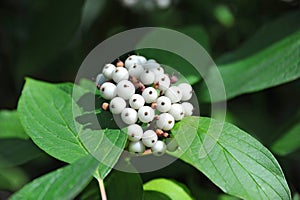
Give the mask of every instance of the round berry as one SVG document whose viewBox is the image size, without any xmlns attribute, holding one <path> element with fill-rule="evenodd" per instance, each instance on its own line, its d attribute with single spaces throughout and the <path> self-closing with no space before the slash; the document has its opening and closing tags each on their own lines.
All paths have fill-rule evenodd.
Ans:
<svg viewBox="0 0 300 200">
<path fill-rule="evenodd" d="M 184 110 L 182 105 L 177 103 L 171 105 L 171 109 L 169 110 L 169 114 L 171 114 L 174 118 L 176 121 L 181 120 L 182 120 L 182 119 L 184 116 Z"/>
<path fill-rule="evenodd" d="M 174 139 L 176 138 L 167 138 L 166 140 L 167 150 L 171 152 L 173 152 L 177 150 L 178 148 L 178 144 L 176 140 Z"/>
<path fill-rule="evenodd" d="M 148 59 L 146 63 L 157 63 L 157 61 L 153 59 Z"/>
<path fill-rule="evenodd" d="M 159 119 L 156 121 L 156 125 L 159 129 L 166 130 L 171 130 L 173 127 L 175 123 L 175 120 L 173 116 L 168 113 L 164 113 L 159 115 Z"/>
<path fill-rule="evenodd" d="M 155 75 L 156 76 L 161 75 L 159 74 L 164 74 L 164 69 L 161 67 L 156 67 L 149 70 L 152 71 Z"/>
<path fill-rule="evenodd" d="M 122 80 L 128 80 L 129 76 L 129 73 L 127 69 L 122 67 L 118 67 L 113 71 L 112 75 L 112 79 L 117 83 L 118 83 Z"/>
<path fill-rule="evenodd" d="M 158 83 L 158 88 L 163 91 L 166 91 L 170 86 L 170 79 L 168 75 L 164 74 L 157 74 L 154 81 L 156 83 Z"/>
<path fill-rule="evenodd" d="M 118 96 L 123 98 L 123 99 L 127 100 L 131 98 L 131 96 L 135 94 L 135 86 L 132 84 L 133 83 L 127 80 L 124 80 L 120 81 L 117 85 L 117 94 Z"/>
<path fill-rule="evenodd" d="M 140 77 L 140 81 L 145 85 L 149 85 L 153 84 L 153 83 L 155 79 L 155 75 L 152 71 L 148 70 L 146 70 L 142 73 L 141 73 Z"/>
<path fill-rule="evenodd" d="M 110 100 L 116 96 L 117 94 L 117 88 L 114 84 L 109 82 L 106 82 L 102 84 L 100 88 L 100 95 L 105 99 Z"/>
<path fill-rule="evenodd" d="M 135 95 L 132 95 L 129 101 L 129 103 L 131 107 L 132 108 L 134 109 L 138 109 L 142 107 L 143 105 L 144 107 L 145 101 L 142 95 L 138 94 L 133 94 Z"/>
<path fill-rule="evenodd" d="M 136 154 L 143 153 L 145 151 L 145 147 L 143 143 L 141 142 L 143 141 L 137 141 L 133 142 L 130 142 L 128 148 L 129 152 L 136 153 Z"/>
<path fill-rule="evenodd" d="M 105 77 L 105 78 L 110 79 L 112 79 L 112 75 L 114 71 L 116 68 L 116 66 L 112 64 L 106 64 L 103 68 L 102 72 Z"/>
<path fill-rule="evenodd" d="M 145 146 L 150 147 L 151 147 L 157 142 L 158 138 L 157 134 L 152 130 L 148 130 L 144 132 L 142 137 L 142 141 Z"/>
<path fill-rule="evenodd" d="M 142 65 L 139 64 L 136 64 L 132 65 L 132 66 L 128 68 L 129 75 L 134 77 L 139 78 L 142 73 L 144 72 L 144 67 L 143 69 Z"/>
<path fill-rule="evenodd" d="M 147 106 L 142 106 L 138 111 L 138 117 L 140 121 L 144 123 L 148 123 L 152 121 L 154 119 L 155 113 L 153 109 L 151 107 Z"/>
<path fill-rule="evenodd" d="M 159 64 L 156 62 L 151 62 L 147 61 L 147 62 L 143 64 L 143 66 L 144 68 L 152 71 L 153 69 L 161 67 L 160 64 Z"/>
<path fill-rule="evenodd" d="M 178 86 L 182 92 L 182 99 L 181 99 L 182 101 L 186 101 L 190 100 L 192 96 L 193 90 L 191 85 L 187 83 L 182 83 L 178 85 Z"/>
<path fill-rule="evenodd" d="M 140 64 L 140 60 L 138 56 L 134 55 L 132 55 L 128 57 L 125 61 L 125 67 L 128 68 L 129 68 L 135 64 Z"/>
<path fill-rule="evenodd" d="M 133 125 L 129 125 L 127 129 L 128 140 L 129 139 L 131 141 L 138 141 L 142 138 L 143 132 L 143 131 L 142 127 L 136 124 L 131 124 Z"/>
<path fill-rule="evenodd" d="M 143 64 L 147 62 L 147 59 L 143 56 L 137 56 L 138 59 L 140 64 Z"/>
<path fill-rule="evenodd" d="M 101 73 L 97 75 L 96 80 L 95 82 L 96 86 L 100 86 L 107 81 L 106 80 L 106 79 L 103 74 L 101 74 Z"/>
<path fill-rule="evenodd" d="M 116 114 L 121 114 L 122 112 L 126 107 L 126 103 L 124 99 L 120 97 L 115 97 L 110 101 L 109 108 L 111 112 L 111 113 Z"/>
<path fill-rule="evenodd" d="M 121 118 L 124 123 L 130 125 L 130 124 L 134 124 L 136 123 L 138 118 L 137 113 L 134 109 L 130 108 L 126 108 L 122 111 L 121 116 Z"/>
<path fill-rule="evenodd" d="M 166 144 L 162 141 L 157 141 L 151 148 L 153 155 L 157 156 L 161 156 L 165 153 L 167 148 Z"/>
<path fill-rule="evenodd" d="M 149 87 L 147 88 L 142 92 L 142 96 L 144 97 L 146 103 L 151 103 L 155 101 L 157 99 L 158 95 L 156 89 L 153 88 L 153 87 Z"/>
<path fill-rule="evenodd" d="M 184 111 L 184 115 L 187 116 L 191 116 L 193 114 L 194 108 L 194 107 L 191 103 L 187 102 L 184 102 L 180 105 L 182 105 Z"/>
<path fill-rule="evenodd" d="M 158 98 L 156 102 L 156 109 L 161 112 L 168 112 L 171 108 L 171 101 L 168 97 L 164 96 L 162 96 Z"/>
<path fill-rule="evenodd" d="M 181 100 L 182 96 L 182 92 L 179 87 L 175 86 L 172 86 L 166 90 L 165 95 L 166 96 L 169 98 L 170 98 L 171 102 L 174 103 L 179 102 Z"/>
</svg>

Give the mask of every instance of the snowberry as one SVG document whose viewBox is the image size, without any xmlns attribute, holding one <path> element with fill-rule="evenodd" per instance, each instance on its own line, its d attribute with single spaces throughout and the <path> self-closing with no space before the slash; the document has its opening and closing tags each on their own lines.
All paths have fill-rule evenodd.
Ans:
<svg viewBox="0 0 300 200">
<path fill-rule="evenodd" d="M 129 125 L 127 129 L 128 140 L 129 139 L 131 141 L 138 141 L 142 138 L 143 132 L 143 131 L 142 127 L 136 124 L 131 124 L 133 125 Z"/>
<path fill-rule="evenodd" d="M 116 114 L 121 114 L 122 112 L 126 107 L 126 103 L 124 99 L 120 97 L 115 97 L 110 101 L 109 108 L 111 112 L 111 113 Z"/>
<path fill-rule="evenodd" d="M 134 109 L 130 108 L 126 108 L 122 111 L 121 116 L 121 118 L 123 122 L 129 125 L 132 124 L 136 123 L 136 122 L 138 118 L 137 113 Z"/>
<path fill-rule="evenodd" d="M 171 130 L 173 127 L 175 123 L 175 119 L 174 118 L 171 114 L 167 113 L 162 113 L 164 114 L 160 114 L 157 121 L 156 120 L 156 125 L 159 129 L 166 130 Z"/>
<path fill-rule="evenodd" d="M 156 76 L 161 75 L 159 74 L 164 74 L 164 69 L 161 67 L 156 67 L 149 70 L 152 71 L 155 75 Z"/>
<path fill-rule="evenodd" d="M 134 55 L 132 55 L 128 57 L 125 61 L 125 67 L 128 68 L 129 68 L 135 64 L 140 64 L 140 60 L 138 56 Z"/>
<path fill-rule="evenodd" d="M 191 85 L 187 83 L 182 83 L 178 85 L 178 86 L 182 92 L 182 99 L 181 99 L 182 101 L 186 101 L 190 100 L 192 96 L 193 90 Z"/>
<path fill-rule="evenodd" d="M 178 148 L 178 144 L 176 140 L 174 139 L 176 138 L 167 138 L 166 141 L 167 150 L 171 152 L 173 152 L 177 150 Z"/>
<path fill-rule="evenodd" d="M 153 87 L 149 87 L 147 88 L 142 92 L 142 96 L 144 97 L 146 103 L 151 103 L 155 101 L 157 99 L 158 95 L 156 89 L 153 88 Z"/>
<path fill-rule="evenodd" d="M 187 116 L 191 116 L 193 114 L 194 108 L 194 107 L 191 103 L 187 102 L 184 102 L 180 105 L 182 105 L 184 111 L 184 115 Z"/>
<path fill-rule="evenodd" d="M 145 146 L 150 147 L 151 147 L 157 142 L 158 138 L 157 134 L 152 130 L 148 130 L 144 132 L 142 137 L 142 141 Z"/>
<path fill-rule="evenodd" d="M 144 69 L 142 65 L 138 64 L 135 64 L 133 65 L 128 68 L 129 75 L 134 77 L 139 78 L 140 76 L 144 71 Z"/>
<path fill-rule="evenodd" d="M 125 80 L 120 81 L 117 85 L 117 94 L 120 98 L 121 97 L 126 100 L 130 99 L 133 94 L 134 96 L 135 91 L 135 87 L 131 81 Z"/>
<path fill-rule="evenodd" d="M 165 153 L 167 148 L 166 144 L 162 141 L 157 141 L 151 148 L 153 155 L 157 156 L 161 156 Z"/>
<path fill-rule="evenodd" d="M 140 77 L 140 81 L 145 85 L 149 85 L 153 84 L 153 83 L 155 79 L 155 75 L 152 71 L 148 70 L 146 70 L 142 73 L 141 73 Z"/>
<path fill-rule="evenodd" d="M 102 84 L 100 88 L 100 95 L 105 99 L 110 100 L 116 96 L 117 94 L 117 88 L 114 84 L 109 82 L 106 82 Z"/>
<path fill-rule="evenodd" d="M 142 106 L 138 111 L 138 117 L 141 122 L 146 123 L 151 122 L 154 118 L 155 114 L 154 110 L 151 107 L 147 106 Z"/>
<path fill-rule="evenodd" d="M 168 75 L 164 74 L 157 74 L 154 81 L 156 83 L 158 83 L 158 88 L 163 91 L 167 90 L 170 86 L 170 77 L 169 79 Z"/>
<path fill-rule="evenodd" d="M 143 141 L 136 141 L 134 142 L 130 142 L 128 148 L 129 152 L 132 152 L 137 154 L 139 153 L 143 153 L 145 151 L 145 147 L 143 143 L 141 142 Z"/>
<path fill-rule="evenodd" d="M 106 82 L 106 79 L 103 74 L 101 74 L 101 73 L 97 75 L 95 82 L 96 86 L 100 86 L 99 87 L 104 83 Z"/>
<path fill-rule="evenodd" d="M 176 121 L 181 120 L 184 116 L 184 110 L 182 105 L 177 103 L 171 105 L 171 109 L 169 110 L 169 114 L 171 114 L 174 118 Z"/>
<path fill-rule="evenodd" d="M 143 56 L 137 56 L 138 59 L 140 64 L 143 64 L 147 62 L 147 59 Z"/>
<path fill-rule="evenodd" d="M 156 109 L 161 112 L 168 112 L 171 108 L 171 101 L 168 97 L 162 96 L 161 96 L 157 99 L 156 104 Z"/>
<path fill-rule="evenodd" d="M 143 64 L 143 66 L 144 68 L 152 71 L 152 69 L 158 68 L 161 67 L 160 64 L 159 64 L 156 62 L 151 62 L 147 61 L 147 62 Z"/>
<path fill-rule="evenodd" d="M 153 59 L 148 59 L 146 63 L 144 64 L 149 63 L 157 63 L 157 61 Z"/>
<path fill-rule="evenodd" d="M 135 95 L 132 95 L 129 101 L 130 107 L 134 109 L 138 109 L 142 107 L 143 105 L 144 107 L 145 101 L 142 95 L 138 94 L 133 94 Z"/>
<path fill-rule="evenodd" d="M 175 86 L 172 86 L 166 90 L 165 95 L 166 96 L 169 98 L 170 98 L 171 102 L 174 103 L 179 102 L 181 100 L 182 96 L 182 92 L 179 87 Z"/>
<path fill-rule="evenodd" d="M 116 68 L 116 66 L 112 64 L 106 64 L 103 68 L 102 72 L 104 76 L 108 79 L 112 79 L 112 75 L 113 73 Z"/>
<path fill-rule="evenodd" d="M 129 73 L 127 69 L 123 67 L 118 67 L 113 71 L 112 75 L 112 79 L 117 83 L 121 81 L 122 80 L 128 80 L 129 76 Z"/>
</svg>

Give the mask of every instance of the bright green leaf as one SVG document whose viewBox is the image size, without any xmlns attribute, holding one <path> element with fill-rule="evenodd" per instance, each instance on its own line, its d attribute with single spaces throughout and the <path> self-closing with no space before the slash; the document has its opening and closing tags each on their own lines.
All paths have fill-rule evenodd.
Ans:
<svg viewBox="0 0 300 200">
<path fill-rule="evenodd" d="M 160 192 L 168 196 L 170 199 L 175 200 L 183 200 L 181 199 L 188 200 L 192 200 L 192 198 L 190 196 L 181 185 L 176 182 L 175 181 L 161 178 L 157 179 L 155 179 L 148 182 L 144 184 L 144 190 L 149 191 L 155 191 Z"/>
<path fill-rule="evenodd" d="M 67 93 L 72 90 L 72 85 L 68 84 L 51 84 L 31 79 L 27 79 L 18 105 L 18 110 L 21 122 L 26 132 L 38 146 L 52 156 L 63 161 L 71 163 L 87 154 L 87 152 L 78 137 L 77 128 L 74 119 L 73 112 L 79 112 L 79 107 L 73 101 L 71 94 Z"/>
<path fill-rule="evenodd" d="M 283 156 L 293 152 L 298 149 L 300 148 L 300 122 L 299 122 L 292 127 L 280 138 L 276 141 L 275 142 L 271 147 L 273 152 L 279 155 L 281 155 Z"/>
<path fill-rule="evenodd" d="M 0 169 L 2 168 L 14 166 L 22 164 L 34 159 L 38 157 L 42 152 L 33 144 L 31 140 L 13 139 L 0 139 Z"/>
<path fill-rule="evenodd" d="M 295 80 L 300 77 L 300 31 L 299 31 L 277 42 L 265 49 L 253 55 L 235 62 L 226 64 L 219 67 L 219 72 L 212 70 L 207 77 L 207 83 L 216 84 L 216 88 L 213 84 L 207 89 L 203 82 L 198 85 L 195 90 L 203 101 L 208 102 L 210 101 L 210 96 L 209 92 L 219 93 L 218 88 L 218 82 L 214 79 L 217 77 L 216 73 L 220 73 L 223 79 L 224 85 L 225 85 L 226 97 L 220 96 L 213 101 L 221 101 L 227 99 L 229 99 L 242 94 L 258 91 L 285 83 L 291 81 Z"/>
<path fill-rule="evenodd" d="M 225 192 L 232 195 L 245 199 L 291 199 L 290 191 L 282 171 L 278 163 L 274 157 L 263 145 L 246 133 L 233 125 L 228 123 L 224 123 L 208 118 L 190 117 L 186 117 L 174 127 L 173 133 L 176 137 L 181 150 L 172 155 L 181 156 L 182 160 L 192 165 L 205 174 L 208 178 Z"/>
<path fill-rule="evenodd" d="M 97 167 L 99 163 L 97 160 L 90 156 L 87 156 L 65 167 L 52 172 L 36 179 L 26 185 L 20 190 L 11 197 L 11 200 L 27 199 L 29 200 L 33 199 L 37 200 L 41 199 L 51 199 L 62 200 L 73 199 L 88 183 L 91 179 L 93 174 Z"/>
<path fill-rule="evenodd" d="M 17 111 L 13 110 L 12 111 L 6 110 L 1 110 L 0 113 L 0 138 L 16 138 L 27 139 L 28 137 L 25 132 L 19 120 L 19 117 Z"/>
</svg>

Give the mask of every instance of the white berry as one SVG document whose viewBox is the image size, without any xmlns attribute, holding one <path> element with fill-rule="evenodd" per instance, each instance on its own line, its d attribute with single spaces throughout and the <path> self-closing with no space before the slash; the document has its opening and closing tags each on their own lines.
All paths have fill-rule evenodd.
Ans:
<svg viewBox="0 0 300 200">
<path fill-rule="evenodd" d="M 171 101 L 168 97 L 164 96 L 162 96 L 158 98 L 156 102 L 156 109 L 161 112 L 168 112 L 171 108 Z"/>
<path fill-rule="evenodd" d="M 117 85 L 117 94 L 120 98 L 121 97 L 126 100 L 130 99 L 133 94 L 134 96 L 135 91 L 135 87 L 131 81 L 125 80 L 120 81 Z"/>
<path fill-rule="evenodd" d="M 171 152 L 173 152 L 177 150 L 178 148 L 178 144 L 176 140 L 174 139 L 176 138 L 167 138 L 166 140 L 167 150 Z"/>
<path fill-rule="evenodd" d="M 181 100 L 182 96 L 182 92 L 179 87 L 175 86 L 172 86 L 166 90 L 165 95 L 166 96 L 169 98 L 170 98 L 171 102 L 174 103 L 179 102 Z"/>
<path fill-rule="evenodd" d="M 138 111 L 138 117 L 140 121 L 144 123 L 148 123 L 152 121 L 154 119 L 155 113 L 153 109 L 151 107 L 147 106 L 142 106 Z"/>
<path fill-rule="evenodd" d="M 128 148 L 129 152 L 132 152 L 137 154 L 142 153 L 145 151 L 145 147 L 143 143 L 141 142 L 143 141 L 137 141 L 133 142 L 130 142 Z"/>
<path fill-rule="evenodd" d="M 182 92 L 182 99 L 181 99 L 182 101 L 186 101 L 190 100 L 192 96 L 193 90 L 191 85 L 187 83 L 182 83 L 178 85 L 178 86 Z"/>
<path fill-rule="evenodd" d="M 106 82 L 102 84 L 100 88 L 100 92 L 101 96 L 105 99 L 110 100 L 116 96 L 117 94 L 117 88 L 114 84 L 109 82 Z"/>
<path fill-rule="evenodd" d="M 113 71 L 112 75 L 112 79 L 117 83 L 118 83 L 122 80 L 128 80 L 129 76 L 129 73 L 127 69 L 123 67 L 118 67 Z"/>
<path fill-rule="evenodd" d="M 159 74 L 164 74 L 164 69 L 161 67 L 156 67 L 149 70 L 152 71 L 155 75 L 156 76 L 161 75 Z"/>
<path fill-rule="evenodd" d="M 142 141 L 145 146 L 150 147 L 151 147 L 157 142 L 158 138 L 157 134 L 152 130 L 148 130 L 144 132 L 142 137 Z"/>
<path fill-rule="evenodd" d="M 174 117 L 168 113 L 164 113 L 159 115 L 159 119 L 156 121 L 156 125 L 159 129 L 166 130 L 170 130 L 174 127 L 175 121 Z"/>
<path fill-rule="evenodd" d="M 129 125 L 127 129 L 128 140 L 129 139 L 131 141 L 138 141 L 142 138 L 143 132 L 143 131 L 142 127 L 136 124 L 131 124 L 133 125 Z"/>
<path fill-rule="evenodd" d="M 157 99 L 158 95 L 156 89 L 152 87 L 150 87 L 146 88 L 142 93 L 143 98 L 144 97 L 146 103 L 151 103 L 155 101 Z"/>
<path fill-rule="evenodd" d="M 191 116 L 193 114 L 194 108 L 194 107 L 191 103 L 187 102 L 184 102 L 180 105 L 182 105 L 184 111 L 184 115 L 187 116 Z"/>
<path fill-rule="evenodd" d="M 142 65 L 138 64 L 136 64 L 132 65 L 132 66 L 128 68 L 129 75 L 134 77 L 139 78 L 140 76 L 144 71 L 144 69 Z"/>
<path fill-rule="evenodd" d="M 132 55 L 128 57 L 125 61 L 125 67 L 128 68 L 134 65 L 135 64 L 140 64 L 140 60 L 138 56 L 134 55 Z"/>
<path fill-rule="evenodd" d="M 152 71 L 152 69 L 158 68 L 161 67 L 160 64 L 156 63 L 158 62 L 152 62 L 154 61 L 151 62 L 147 61 L 147 62 L 143 64 L 143 66 L 144 68 Z"/>
<path fill-rule="evenodd" d="M 122 111 L 121 116 L 121 118 L 123 122 L 129 125 L 132 124 L 136 123 L 138 118 L 137 113 L 134 109 L 130 108 L 126 108 Z"/>
<path fill-rule="evenodd" d="M 96 80 L 95 82 L 96 86 L 100 86 L 107 81 L 106 80 L 106 79 L 103 74 L 101 74 L 101 73 L 97 75 Z"/>
<path fill-rule="evenodd" d="M 171 105 L 171 109 L 169 110 L 169 114 L 171 114 L 174 118 L 176 121 L 181 120 L 182 120 L 182 119 L 184 116 L 184 110 L 182 105 L 177 103 Z"/>
<path fill-rule="evenodd" d="M 165 153 L 167 148 L 166 144 L 162 141 L 157 141 L 151 148 L 153 155 L 157 156 L 161 156 Z"/>
<path fill-rule="evenodd" d="M 116 114 L 121 114 L 122 112 L 126 107 L 126 103 L 124 99 L 120 97 L 116 97 L 114 98 L 110 101 L 109 108 L 111 112 L 111 113 Z"/>
<path fill-rule="evenodd" d="M 108 79 L 112 79 L 112 75 L 113 73 L 116 68 L 116 66 L 112 64 L 106 64 L 103 68 L 102 72 L 104 76 Z"/>
<path fill-rule="evenodd" d="M 137 56 L 138 59 L 140 64 L 143 64 L 147 62 L 147 59 L 143 56 Z"/>
<path fill-rule="evenodd" d="M 155 78 L 155 81 L 153 82 L 158 83 L 158 88 L 163 91 L 167 90 L 170 86 L 170 77 L 169 79 L 168 75 L 164 74 L 157 74 Z"/>
<path fill-rule="evenodd" d="M 143 105 L 144 107 L 145 101 L 142 95 L 138 94 L 133 94 L 135 95 L 132 95 L 129 101 L 130 107 L 134 109 L 138 109 L 142 107 Z"/>
<path fill-rule="evenodd" d="M 153 83 L 155 79 L 155 75 L 152 71 L 148 70 L 146 70 L 142 73 L 141 73 L 140 77 L 140 81 L 145 85 L 149 85 L 153 84 Z"/>
</svg>

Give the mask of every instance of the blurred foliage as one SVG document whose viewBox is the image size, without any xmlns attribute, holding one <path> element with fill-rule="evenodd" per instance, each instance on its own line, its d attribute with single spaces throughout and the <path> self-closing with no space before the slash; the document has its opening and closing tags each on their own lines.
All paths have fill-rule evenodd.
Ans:
<svg viewBox="0 0 300 200">
<path fill-rule="evenodd" d="M 242 1 L 214 0 L 210 1 L 184 0 L 172 1 L 170 7 L 162 9 L 156 8 L 148 10 L 137 7 L 124 6 L 120 0 L 78 0 L 68 1 L 46 0 L 41 1 L 27 0 L 14 1 L 8 0 L 1 0 L 0 5 L 0 109 L 16 109 L 17 104 L 24 81 L 24 77 L 28 76 L 52 82 L 74 81 L 78 68 L 85 57 L 98 43 L 119 32 L 133 28 L 151 26 L 165 27 L 184 32 L 202 44 L 216 62 L 226 67 L 226 63 L 249 57 L 261 50 L 295 32 L 300 28 L 299 0 L 250 0 Z M 288 83 L 251 94 L 245 94 L 228 101 L 228 121 L 232 121 L 242 129 L 250 133 L 268 147 L 272 147 L 274 153 L 278 153 L 279 160 L 295 199 L 299 199 L 300 183 L 299 131 L 299 121 L 292 120 L 300 109 L 300 80 Z M 27 160 L 11 168 L 0 169 L 0 199 L 5 198 L 29 181 L 64 164 L 45 155 L 40 152 L 36 153 L 34 147 L 28 147 L 28 152 L 32 151 L 41 156 L 37 158 L 33 156 L 31 161 Z M 183 183 L 190 189 L 192 196 L 198 199 L 233 199 L 225 195 L 204 176 L 180 161 L 176 162 L 166 168 L 153 173 L 142 174 L 143 183 L 154 178 L 171 178 Z M 8 137 L 11 133 L 0 130 L 0 135 L 5 135 L 6 140 L 16 145 L 14 138 L 27 138 L 18 124 L 17 113 L 8 114 L 5 112 L 0 113 L 0 128 L 9 127 L 16 130 L 15 134 Z M 202 103 L 201 108 L 201 114 L 208 115 L 210 104 Z M 294 141 L 292 150 L 285 144 Z M 11 125 L 10 120 L 15 120 L 16 126 Z M 299 139 L 293 141 L 294 136 Z"/>
</svg>

